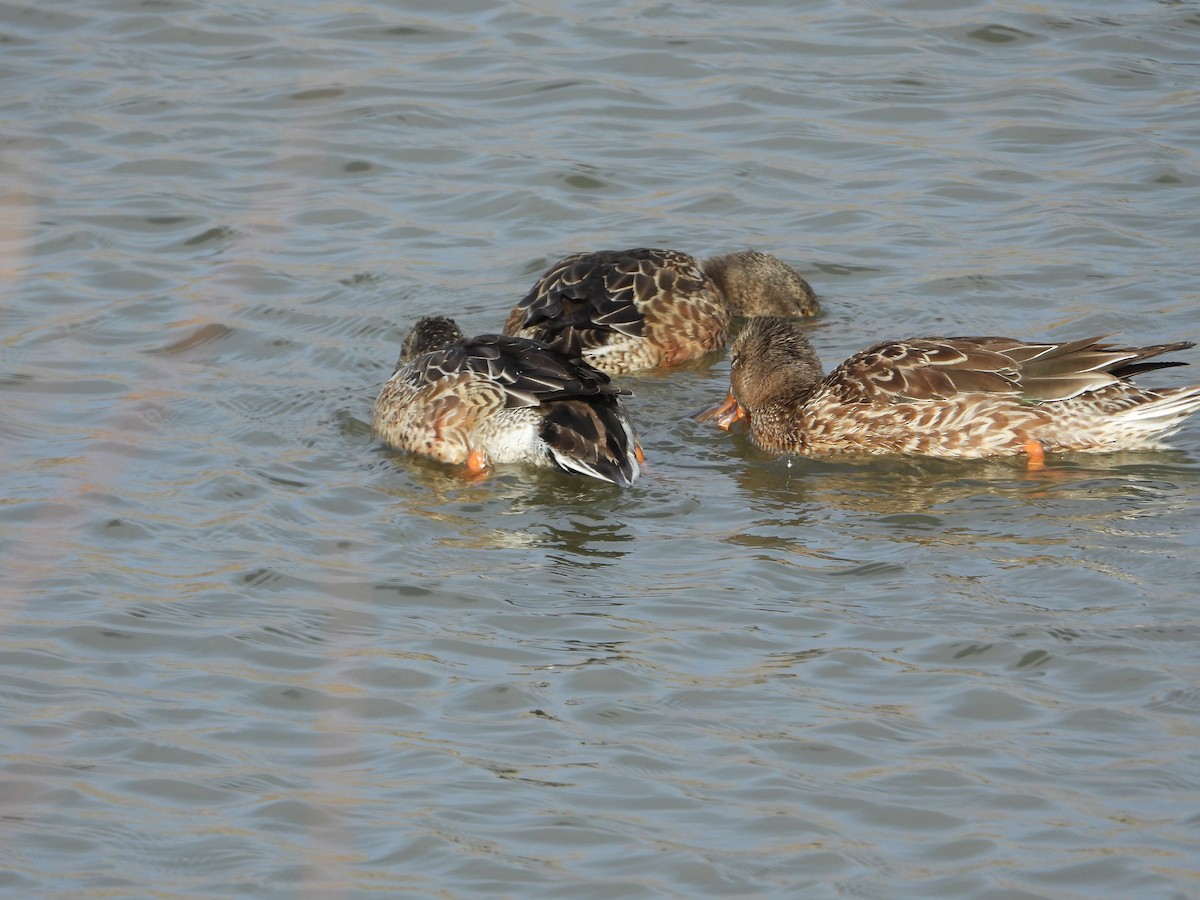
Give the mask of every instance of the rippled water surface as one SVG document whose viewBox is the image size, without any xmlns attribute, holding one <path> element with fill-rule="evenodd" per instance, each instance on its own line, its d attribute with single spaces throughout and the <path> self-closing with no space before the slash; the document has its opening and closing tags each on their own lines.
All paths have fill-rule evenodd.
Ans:
<svg viewBox="0 0 1200 900">
<path fill-rule="evenodd" d="M 1199 337 L 1200 15 L 1192 2 L 812 2 L 330 2 L 44 2 L 0 5 L 0 453 L 0 893 L 14 897 L 1185 897 L 1200 894 L 1200 527 L 1200 420 L 1184 428 L 1173 451 L 1054 459 L 1042 474 L 1015 463 L 777 461 L 688 417 L 722 395 L 729 367 L 723 355 L 670 375 L 627 378 L 650 465 L 632 489 L 511 468 L 483 481 L 383 450 L 369 440 L 369 410 L 408 326 L 421 314 L 450 311 L 472 332 L 491 331 L 549 262 L 574 249 L 652 245 L 704 254 L 751 246 L 785 257 L 815 283 L 827 310 L 810 331 L 827 363 L 880 337 L 927 333 L 1177 340 Z M 1150 374 L 1162 384 L 1200 379 L 1194 368 Z"/>
</svg>

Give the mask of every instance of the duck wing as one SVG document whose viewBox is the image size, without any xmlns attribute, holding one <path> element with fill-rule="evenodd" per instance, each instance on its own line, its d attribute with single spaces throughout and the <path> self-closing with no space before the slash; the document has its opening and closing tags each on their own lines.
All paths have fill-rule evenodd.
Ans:
<svg viewBox="0 0 1200 900">
<path fill-rule="evenodd" d="M 697 261 L 688 254 L 665 249 L 636 248 L 617 251 L 608 250 L 577 253 L 563 258 L 544 275 L 510 314 L 505 330 L 509 332 L 534 327 L 543 339 L 568 329 L 613 331 L 633 337 L 643 336 L 645 314 L 656 305 L 672 306 L 676 295 L 702 290 L 708 281 Z"/>
<path fill-rule="evenodd" d="M 1055 402 L 1105 388 L 1137 373 L 1182 364 L 1171 361 L 1144 362 L 1147 358 L 1193 346 L 1189 341 L 1138 348 L 1126 348 L 1103 343 L 1098 336 L 1069 342 L 1027 342 L 1004 337 L 954 337 L 950 338 L 917 338 L 879 343 L 851 357 L 825 378 L 826 387 L 848 402 L 894 403 L 915 400 L 947 400 L 965 393 L 1009 394 L 1026 402 Z"/>
<path fill-rule="evenodd" d="M 825 391 L 830 391 L 845 403 L 897 403 L 915 400 L 946 400 L 963 393 L 992 393 L 1017 395 L 1021 393 L 1019 363 L 1002 351 L 969 340 L 950 338 L 914 338 L 905 340 L 882 342 L 853 355 L 827 375 L 822 386 Z"/>
<path fill-rule="evenodd" d="M 503 391 L 505 408 L 536 407 L 547 402 L 566 398 L 627 395 L 631 393 L 614 385 L 606 374 L 577 357 L 570 356 L 535 340 L 497 334 L 486 334 L 465 340 L 456 346 L 424 354 L 411 362 L 406 377 L 417 387 L 442 379 L 453 379 L 465 373 L 473 374 L 475 380 L 498 386 Z"/>
<path fill-rule="evenodd" d="M 543 407 L 542 436 L 556 465 L 567 471 L 588 475 L 623 486 L 629 486 L 640 473 L 640 448 L 632 426 L 615 395 L 603 395 L 587 398 L 570 398 L 547 404 Z"/>
<path fill-rule="evenodd" d="M 1193 347 L 1193 342 L 1179 342 L 1141 347 L 1125 347 L 1101 342 L 1102 338 L 1094 337 L 1066 343 L 1020 344 L 1010 349 L 1003 347 L 998 348 L 1018 362 L 1023 396 L 1027 399 L 1044 402 L 1064 400 L 1124 382 L 1138 373 L 1187 364 L 1179 361 L 1144 361 L 1158 355 Z M 1001 343 L 1005 339 L 990 339 Z"/>
</svg>

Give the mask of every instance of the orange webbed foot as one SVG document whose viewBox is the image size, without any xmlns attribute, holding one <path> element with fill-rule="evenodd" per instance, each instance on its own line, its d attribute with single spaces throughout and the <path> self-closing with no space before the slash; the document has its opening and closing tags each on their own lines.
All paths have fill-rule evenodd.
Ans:
<svg viewBox="0 0 1200 900">
<path fill-rule="evenodd" d="M 1041 442 L 1034 440 L 1029 440 L 1023 445 L 1022 449 L 1028 456 L 1027 471 L 1032 472 L 1043 471 L 1045 468 L 1045 450 Z"/>
</svg>

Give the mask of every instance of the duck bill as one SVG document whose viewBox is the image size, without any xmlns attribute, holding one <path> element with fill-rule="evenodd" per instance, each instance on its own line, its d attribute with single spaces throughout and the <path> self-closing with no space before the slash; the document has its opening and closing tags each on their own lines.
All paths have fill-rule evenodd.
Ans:
<svg viewBox="0 0 1200 900">
<path fill-rule="evenodd" d="M 749 416 L 744 407 L 740 405 L 731 390 L 722 402 L 695 415 L 697 421 L 710 421 L 718 427 L 728 431 L 738 421 L 747 420 Z"/>
</svg>

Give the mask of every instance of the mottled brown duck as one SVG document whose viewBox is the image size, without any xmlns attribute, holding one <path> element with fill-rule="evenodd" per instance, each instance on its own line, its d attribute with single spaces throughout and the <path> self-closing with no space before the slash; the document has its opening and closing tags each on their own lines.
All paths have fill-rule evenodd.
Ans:
<svg viewBox="0 0 1200 900">
<path fill-rule="evenodd" d="M 701 260 L 674 250 L 637 248 L 573 253 L 553 265 L 508 315 L 503 332 L 577 348 L 587 361 L 611 374 L 674 366 L 727 345 L 733 316 L 813 316 L 820 310 L 811 285 L 783 260 L 751 249 Z"/>
<path fill-rule="evenodd" d="M 521 463 L 553 468 L 628 486 L 640 475 L 641 450 L 620 398 L 630 393 L 615 386 L 607 375 L 577 357 L 528 339 L 490 333 L 467 339 L 451 319 L 428 316 L 418 322 L 406 340 L 394 373 L 382 388 L 375 405 L 371 433 L 388 446 L 465 467 L 470 474 L 484 473 L 496 464 Z"/>
<path fill-rule="evenodd" d="M 954 458 L 1000 457 L 1028 453 L 1037 464 L 1046 452 L 1158 449 L 1200 405 L 1200 386 L 1152 389 L 1133 384 L 1135 374 L 1186 364 L 1152 358 L 1193 347 L 1193 341 L 1123 348 L 1094 338 L 1065 342 L 1025 341 L 1001 337 L 925 337 L 882 342 L 857 353 L 825 375 L 808 338 L 790 318 L 751 318 L 732 347 L 730 390 L 725 402 L 699 416 L 727 428 L 738 419 L 749 418 L 749 434 L 756 445 L 769 452 L 803 454 L 906 454 Z"/>
</svg>

